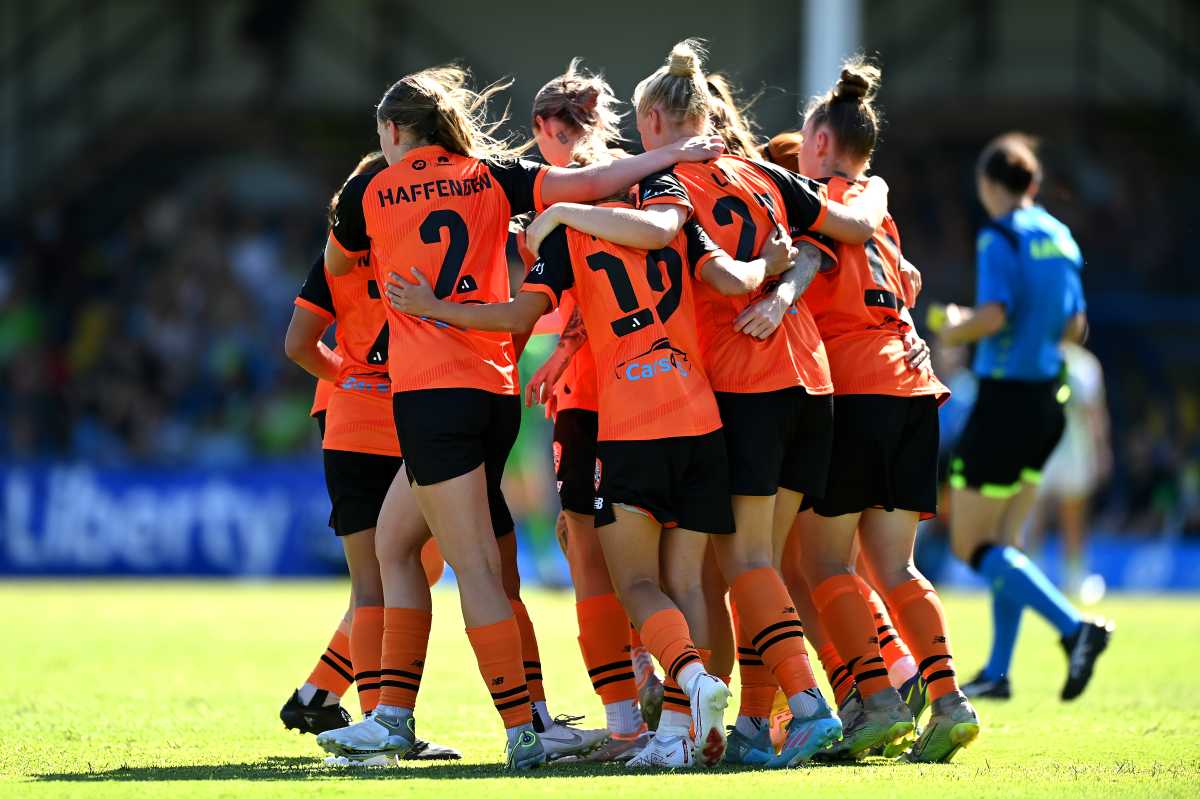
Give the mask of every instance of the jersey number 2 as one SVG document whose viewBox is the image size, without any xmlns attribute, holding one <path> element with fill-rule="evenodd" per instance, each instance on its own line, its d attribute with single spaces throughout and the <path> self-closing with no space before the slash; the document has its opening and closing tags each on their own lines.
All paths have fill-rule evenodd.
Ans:
<svg viewBox="0 0 1200 799">
<path fill-rule="evenodd" d="M 469 243 L 469 233 L 466 223 L 457 212 L 446 209 L 432 211 L 420 225 L 419 231 L 422 242 L 429 244 L 442 243 L 444 229 L 449 241 L 434 287 L 434 293 L 441 300 L 454 293 L 467 252 Z"/>
</svg>

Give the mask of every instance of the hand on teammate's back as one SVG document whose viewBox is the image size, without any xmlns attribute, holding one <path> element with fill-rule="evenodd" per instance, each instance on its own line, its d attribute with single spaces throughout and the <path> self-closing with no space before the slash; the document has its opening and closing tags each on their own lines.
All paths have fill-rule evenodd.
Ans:
<svg viewBox="0 0 1200 799">
<path fill-rule="evenodd" d="M 765 243 L 759 256 L 766 262 L 766 275 L 775 276 L 782 274 L 791 268 L 792 262 L 797 253 L 786 230 L 778 225 L 774 233 Z"/>
<path fill-rule="evenodd" d="M 411 272 L 416 282 L 409 281 L 394 272 L 390 272 L 386 292 L 390 303 L 396 310 L 413 315 L 429 314 L 438 301 L 431 286 L 417 268 L 413 267 Z"/>
</svg>

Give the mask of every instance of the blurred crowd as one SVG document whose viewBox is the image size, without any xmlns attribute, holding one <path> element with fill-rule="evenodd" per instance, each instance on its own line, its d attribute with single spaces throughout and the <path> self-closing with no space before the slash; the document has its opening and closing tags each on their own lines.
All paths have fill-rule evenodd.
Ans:
<svg viewBox="0 0 1200 799">
<path fill-rule="evenodd" d="M 254 211 L 241 207 L 225 185 L 218 182 L 165 192 L 131 212 L 115 232 L 95 240 L 81 240 L 55 210 L 42 211 L 0 239 L 0 408 L 0 453 L 6 462 L 61 457 L 100 464 L 202 464 L 216 467 L 266 457 L 310 456 L 319 445 L 308 413 L 313 381 L 283 356 L 282 342 L 296 290 L 323 241 L 323 219 L 310 204 Z M 1200 533 L 1200 390 L 1193 358 L 1151 370 L 1122 351 L 1124 337 L 1112 332 L 1113 321 L 1095 313 L 1093 347 L 1105 365 L 1113 419 L 1114 470 L 1098 498 L 1098 523 L 1115 530 Z M 1200 276 L 1174 268 L 1186 243 L 1178 234 L 1181 212 L 1158 177 L 1163 171 L 1134 153 L 1118 159 L 1121 141 L 1099 144 L 1089 159 L 1059 160 L 1067 168 L 1047 182 L 1046 203 L 1072 226 L 1089 260 L 1085 280 L 1090 295 L 1131 288 L 1148 296 L 1200 294 Z M 973 147 L 937 152 L 885 148 L 877 166 L 888 177 L 906 253 L 926 273 L 924 300 L 972 301 L 974 233 L 983 218 L 972 196 Z M 529 445 L 514 454 L 513 478 L 546 476 L 546 446 Z M 1172 347 L 1171 334 L 1149 326 L 1135 331 L 1149 349 Z M 939 365 L 945 380 L 966 386 L 960 360 Z M 537 508 L 545 498 L 531 487 L 528 506 Z"/>
</svg>

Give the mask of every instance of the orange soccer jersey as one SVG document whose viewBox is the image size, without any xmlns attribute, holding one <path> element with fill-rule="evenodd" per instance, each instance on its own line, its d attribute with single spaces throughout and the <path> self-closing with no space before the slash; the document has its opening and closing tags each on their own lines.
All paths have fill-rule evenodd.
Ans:
<svg viewBox="0 0 1200 799">
<path fill-rule="evenodd" d="M 668 248 L 650 252 L 615 244 L 559 226 L 541 243 L 540 258 L 529 271 L 522 290 L 544 293 L 557 306 L 568 288 L 575 293 L 594 356 L 598 394 L 599 440 L 643 440 L 703 435 L 720 428 L 720 420 L 712 390 L 698 354 L 691 274 L 718 250 L 697 226 L 691 223 Z"/>
<path fill-rule="evenodd" d="M 912 326 L 902 315 L 905 292 L 900 275 L 901 252 L 898 228 L 890 215 L 869 241 L 862 245 L 840 244 L 816 233 L 803 239 L 819 247 L 828 258 L 805 295 L 826 344 L 836 394 L 877 394 L 908 397 L 926 395 L 948 396 L 948 390 L 929 370 L 915 369 L 907 364 L 904 337 Z M 861 192 L 865 184 L 834 176 L 827 181 L 830 199 L 848 201 Z"/>
<path fill-rule="evenodd" d="M 649 177 L 640 184 L 641 205 L 674 204 L 686 208 L 721 247 L 743 262 L 754 259 L 779 223 L 797 236 L 819 222 L 825 212 L 825 196 L 821 185 L 781 169 L 729 155 L 703 163 L 684 163 Z M 778 332 L 763 341 L 734 330 L 734 319 L 774 285 L 770 280 L 754 293 L 738 296 L 725 296 L 702 281 L 697 281 L 696 302 L 702 347 L 714 390 L 726 392 L 761 393 L 802 386 L 811 394 L 832 393 L 826 354 L 817 327 L 802 299 L 789 309 Z"/>
<path fill-rule="evenodd" d="M 323 449 L 396 456 L 401 454 L 393 420 L 390 384 L 387 373 L 389 348 L 388 324 L 383 301 L 367 257 L 363 257 L 351 272 L 342 276 L 328 275 L 320 256 L 313 265 L 295 303 L 334 324 L 337 349 L 343 359 L 338 378 L 326 401 L 326 421 Z"/>
<path fill-rule="evenodd" d="M 310 416 L 315 416 L 326 411 L 328 407 L 330 397 L 333 392 L 334 386 L 332 382 L 325 380 L 317 380 L 316 386 L 314 392 L 314 397 L 310 412 Z"/>
<path fill-rule="evenodd" d="M 350 258 L 370 253 L 381 286 L 391 271 L 407 278 L 415 266 L 429 282 L 438 297 L 456 302 L 493 303 L 511 299 L 505 250 L 510 216 L 535 210 L 544 167 L 529 161 L 482 161 L 449 152 L 438 145 L 410 149 L 400 161 L 374 174 L 351 178 L 341 192 L 330 237 Z M 392 392 L 439 388 L 473 388 L 499 394 L 517 393 L 513 339 L 509 334 L 457 329 L 442 322 L 397 312 L 387 305 L 392 349 L 406 353 L 404 358 L 389 361 Z"/>
</svg>

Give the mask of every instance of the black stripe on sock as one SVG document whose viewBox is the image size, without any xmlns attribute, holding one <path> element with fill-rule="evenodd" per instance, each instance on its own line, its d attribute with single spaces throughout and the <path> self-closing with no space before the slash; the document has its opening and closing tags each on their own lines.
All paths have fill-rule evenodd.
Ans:
<svg viewBox="0 0 1200 799">
<path fill-rule="evenodd" d="M 765 665 L 762 660 L 738 659 L 739 666 L 744 667 L 761 667 Z"/>
<path fill-rule="evenodd" d="M 798 619 L 791 619 L 778 622 L 760 630 L 758 634 L 753 637 L 751 643 L 761 651 L 761 647 L 759 647 L 759 641 L 775 631 L 789 627 L 796 627 L 803 628 L 802 622 Z"/>
<path fill-rule="evenodd" d="M 689 649 L 680 654 L 670 665 L 667 669 L 668 673 L 673 677 L 676 672 L 681 666 L 686 659 L 698 659 L 698 654 L 695 649 Z"/>
<path fill-rule="evenodd" d="M 924 678 L 926 683 L 927 684 L 940 679 L 956 677 L 955 671 L 951 669 L 947 669 L 945 670 L 940 670 Z"/>
<path fill-rule="evenodd" d="M 892 631 L 895 629 L 890 625 L 882 625 L 877 628 L 877 633 L 881 635 L 888 631 Z"/>
<path fill-rule="evenodd" d="M 742 647 L 738 646 L 737 649 L 738 654 L 745 655 L 755 655 L 760 654 L 756 648 L 748 647 Z"/>
<path fill-rule="evenodd" d="M 588 670 L 588 675 L 593 677 L 607 671 L 630 667 L 630 662 L 627 658 L 626 660 L 609 663 Z"/>
<path fill-rule="evenodd" d="M 388 687 L 399 688 L 411 691 L 415 693 L 419 691 L 419 684 L 404 682 L 396 680 L 380 680 L 379 687 Z"/>
<path fill-rule="evenodd" d="M 664 684 L 664 692 L 668 694 L 677 694 L 681 696 L 686 696 L 686 692 L 680 688 Z"/>
<path fill-rule="evenodd" d="M 888 635 L 878 641 L 881 649 L 896 640 L 896 636 L 892 635 Z"/>
<path fill-rule="evenodd" d="M 380 687 L 378 683 L 362 683 L 360 681 L 357 685 L 357 690 L 359 694 L 373 690 L 378 690 Z"/>
<path fill-rule="evenodd" d="M 669 704 L 684 708 L 690 707 L 690 702 L 687 698 L 681 699 L 664 695 L 663 701 L 664 705 Z"/>
<path fill-rule="evenodd" d="M 326 652 L 332 655 L 340 661 L 348 668 L 352 668 L 352 661 L 335 650 L 331 647 L 327 647 Z"/>
<path fill-rule="evenodd" d="M 627 680 L 635 680 L 635 674 L 631 671 L 626 673 L 620 673 L 611 675 L 598 679 L 592 681 L 593 688 L 597 690 L 603 686 Z"/>
<path fill-rule="evenodd" d="M 499 711 L 503 711 L 517 707 L 524 704 L 528 704 L 532 701 L 527 693 L 526 695 L 513 701 L 504 704 L 496 703 L 495 708 Z"/>
<path fill-rule="evenodd" d="M 681 669 L 694 662 L 700 662 L 700 658 L 696 653 L 692 652 L 684 655 L 677 659 L 670 672 L 670 676 L 678 684 L 678 676 Z"/>
<path fill-rule="evenodd" d="M 526 682 L 542 681 L 543 678 L 541 672 L 532 672 L 526 671 L 525 674 Z"/>
<path fill-rule="evenodd" d="M 507 698 L 515 695 L 521 692 L 527 692 L 527 687 L 524 683 L 514 688 L 508 690 L 497 692 L 491 692 L 491 697 L 495 700 Z"/>
<path fill-rule="evenodd" d="M 524 661 L 523 666 L 527 669 L 540 669 L 541 665 L 540 661 Z"/>
<path fill-rule="evenodd" d="M 863 672 L 855 675 L 856 681 L 860 683 L 870 679 L 879 677 L 886 678 L 888 677 L 888 673 L 886 669 L 874 669 L 872 670 Z"/>
<path fill-rule="evenodd" d="M 381 669 L 379 673 L 382 676 L 394 676 L 403 677 L 411 680 L 420 681 L 423 675 L 402 670 L 392 669 Z"/>
<path fill-rule="evenodd" d="M 854 680 L 851 674 L 847 672 L 847 673 L 839 678 L 831 679 L 831 684 L 834 689 L 838 688 L 848 680 Z"/>
<path fill-rule="evenodd" d="M 918 670 L 923 674 L 926 670 L 942 660 L 947 660 L 951 657 L 949 654 L 933 655 L 925 659 L 919 665 Z"/>
<path fill-rule="evenodd" d="M 320 660 L 331 668 L 344 679 L 350 682 L 354 682 L 354 676 L 344 669 L 336 662 L 326 655 L 322 655 Z"/>
<path fill-rule="evenodd" d="M 779 634 L 762 645 L 760 649 L 764 654 L 770 648 L 777 643 L 786 639 L 793 638 L 804 638 L 804 631 L 798 630 Z"/>
</svg>

